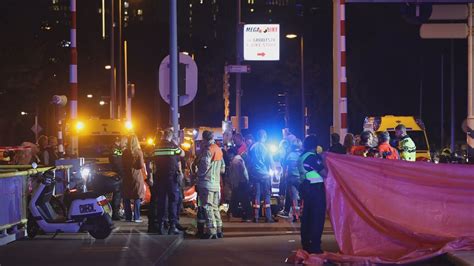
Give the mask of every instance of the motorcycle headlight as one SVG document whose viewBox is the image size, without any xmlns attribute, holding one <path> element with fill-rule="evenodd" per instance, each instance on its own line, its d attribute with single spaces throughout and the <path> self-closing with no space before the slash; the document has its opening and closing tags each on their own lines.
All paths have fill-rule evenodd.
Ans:
<svg viewBox="0 0 474 266">
<path fill-rule="evenodd" d="M 269 170 L 269 174 L 272 178 L 273 177 L 275 173 L 274 173 L 273 169 L 271 169 Z"/>
<path fill-rule="evenodd" d="M 89 167 L 85 167 L 80 170 L 81 174 L 81 176 L 83 179 L 87 179 L 90 175 L 91 173 L 91 169 Z"/>
</svg>

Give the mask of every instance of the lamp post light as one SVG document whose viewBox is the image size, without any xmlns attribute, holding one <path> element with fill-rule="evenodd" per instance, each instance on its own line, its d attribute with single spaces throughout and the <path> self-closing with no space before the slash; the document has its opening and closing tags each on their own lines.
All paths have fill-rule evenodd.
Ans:
<svg viewBox="0 0 474 266">
<path fill-rule="evenodd" d="M 304 38 L 302 34 L 300 37 L 300 67 L 301 73 L 300 80 L 301 86 L 300 90 L 301 96 L 301 109 L 302 127 L 303 138 L 306 137 L 307 133 L 306 120 L 305 93 L 304 80 Z M 291 33 L 286 35 L 287 40 L 288 39 L 294 39 L 298 38 L 298 34 L 295 34 Z"/>
</svg>

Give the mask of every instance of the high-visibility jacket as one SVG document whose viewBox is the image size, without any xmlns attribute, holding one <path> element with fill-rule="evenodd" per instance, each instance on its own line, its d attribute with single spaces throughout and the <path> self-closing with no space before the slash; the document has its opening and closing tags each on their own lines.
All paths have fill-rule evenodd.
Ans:
<svg viewBox="0 0 474 266">
<path fill-rule="evenodd" d="M 398 145 L 398 149 L 400 153 L 400 157 L 402 160 L 411 161 L 416 161 L 416 146 L 412 139 L 407 135 L 405 135 L 405 136 L 401 138 Z"/>
<path fill-rule="evenodd" d="M 123 154 L 123 149 L 120 147 L 116 146 L 115 148 L 114 146 L 113 152 L 113 156 L 122 156 Z"/>
<path fill-rule="evenodd" d="M 196 159 L 197 173 L 198 181 L 196 186 L 200 189 L 206 189 L 209 191 L 220 191 L 221 178 L 221 174 L 225 173 L 225 164 L 222 150 L 217 144 L 213 143 L 205 143 L 201 148 L 201 150 Z"/>
<path fill-rule="evenodd" d="M 379 145 L 378 148 L 380 155 L 381 158 L 396 160 L 400 159 L 399 158 L 399 155 L 397 150 L 394 148 L 388 143 L 383 143 Z"/>
<path fill-rule="evenodd" d="M 306 180 L 310 182 L 312 184 L 319 183 L 323 182 L 323 177 L 319 174 L 318 170 L 322 170 L 320 169 L 315 169 L 318 167 L 314 165 L 311 165 L 308 161 L 309 157 L 311 156 L 315 156 L 319 157 L 320 156 L 313 152 L 304 152 L 299 159 L 298 163 L 298 167 L 300 172 L 300 177 L 302 182 Z M 322 165 L 319 167 L 322 168 Z"/>
<path fill-rule="evenodd" d="M 367 157 L 378 157 L 378 149 L 372 147 L 359 145 L 357 146 L 353 146 L 351 149 L 350 154 L 358 156 Z"/>
<path fill-rule="evenodd" d="M 356 146 L 353 146 L 351 149 L 350 154 L 358 156 L 361 156 L 366 157 L 367 152 L 368 148 L 365 146 L 360 145 Z"/>
</svg>

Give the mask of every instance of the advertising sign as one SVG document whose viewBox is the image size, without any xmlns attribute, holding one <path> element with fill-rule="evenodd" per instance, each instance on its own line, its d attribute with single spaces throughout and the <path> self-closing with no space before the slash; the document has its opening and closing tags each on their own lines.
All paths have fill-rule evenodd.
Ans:
<svg viewBox="0 0 474 266">
<path fill-rule="evenodd" d="M 244 60 L 251 61 L 278 61 L 280 53 L 280 28 L 279 24 L 246 24 L 243 31 L 244 33 Z"/>
</svg>

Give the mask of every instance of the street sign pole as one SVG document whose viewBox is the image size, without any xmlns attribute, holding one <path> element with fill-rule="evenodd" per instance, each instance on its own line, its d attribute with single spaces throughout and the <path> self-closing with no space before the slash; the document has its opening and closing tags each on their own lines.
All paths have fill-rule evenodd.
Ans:
<svg viewBox="0 0 474 266">
<path fill-rule="evenodd" d="M 236 65 L 240 65 L 242 60 L 242 35 L 241 28 L 242 30 L 241 19 L 241 0 L 237 0 L 237 17 L 236 32 L 237 36 L 236 37 Z M 241 74 L 236 72 L 236 103 L 235 101 L 236 107 L 236 120 L 237 118 L 236 127 L 236 132 L 241 133 L 241 120 L 240 122 L 241 114 L 241 98 L 242 94 L 241 89 Z"/>
<path fill-rule="evenodd" d="M 474 50 L 473 43 L 473 5 L 471 2 L 469 5 L 469 9 L 468 26 L 469 30 L 468 39 L 468 110 L 467 125 L 470 130 L 474 130 L 474 98 L 473 100 L 474 94 L 473 90 L 474 85 L 473 74 L 474 69 L 473 66 L 473 55 L 474 57 L 473 48 Z M 471 151 L 474 150 L 474 141 L 473 134 L 467 134 L 467 143 Z"/>
<path fill-rule="evenodd" d="M 174 130 L 174 137 L 177 141 L 179 132 L 178 93 L 178 59 L 177 36 L 177 0 L 170 0 L 170 99 L 170 120 L 172 126 Z"/>
</svg>

